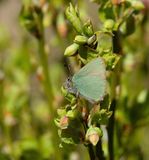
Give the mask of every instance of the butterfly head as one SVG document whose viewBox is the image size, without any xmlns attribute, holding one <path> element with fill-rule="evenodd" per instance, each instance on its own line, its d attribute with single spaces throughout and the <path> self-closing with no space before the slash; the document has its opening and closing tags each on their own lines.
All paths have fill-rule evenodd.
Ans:
<svg viewBox="0 0 149 160">
<path fill-rule="evenodd" d="M 65 82 L 64 85 L 64 87 L 69 93 L 77 95 L 77 89 L 73 86 L 72 77 L 68 77 Z"/>
</svg>

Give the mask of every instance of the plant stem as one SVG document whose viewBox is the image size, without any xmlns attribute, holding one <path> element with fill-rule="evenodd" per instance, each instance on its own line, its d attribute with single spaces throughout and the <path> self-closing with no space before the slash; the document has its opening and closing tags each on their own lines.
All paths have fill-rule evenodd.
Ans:
<svg viewBox="0 0 149 160">
<path fill-rule="evenodd" d="M 3 132 L 5 126 L 4 125 L 4 103 L 3 105 L 4 101 L 4 78 L 5 80 L 4 71 L 3 73 L 4 69 L 3 65 L 4 59 L 3 54 L 0 54 L 0 126 L 2 127 L 0 127 Z M 4 140 L 5 140 L 5 133 L 2 132 L 0 136 L 1 139 Z"/>
<path fill-rule="evenodd" d="M 109 120 L 108 127 L 107 125 L 108 139 L 108 146 L 109 156 L 109 160 L 114 160 L 114 133 L 115 117 L 115 113 L 117 101 L 116 87 L 120 84 L 120 76 L 121 68 L 121 64 L 119 64 L 114 72 L 115 72 L 114 75 L 112 92 L 113 92 L 112 94 L 113 98 L 111 104 L 110 109 L 113 113 Z M 122 54 L 122 49 L 121 42 L 120 38 L 119 33 L 120 32 L 117 31 L 113 32 L 113 53 L 120 54 Z"/>
<path fill-rule="evenodd" d="M 3 97 L 4 99 L 3 94 L 3 85 L 4 81 L 3 83 L 3 77 L 0 77 L 0 124 L 2 124 L 3 118 Z M 1 70 L 0 68 L 0 72 L 2 72 Z M 0 73 L 1 74 L 3 73 Z M 0 75 L 1 76 L 3 75 Z"/>
<path fill-rule="evenodd" d="M 41 26 L 42 30 L 42 34 L 40 38 L 38 39 L 39 51 L 39 59 L 43 72 L 44 77 L 43 82 L 43 84 L 44 90 L 48 100 L 50 116 L 51 120 L 50 123 L 50 127 L 52 130 L 52 136 L 51 141 L 52 139 L 55 150 L 54 149 L 55 153 L 54 152 L 55 158 L 56 160 L 60 160 L 61 158 L 60 150 L 59 148 L 59 144 L 58 139 L 59 141 L 56 125 L 54 124 L 54 120 L 56 112 L 53 106 L 53 99 L 54 97 L 52 88 L 51 81 L 49 73 L 48 58 L 48 57 L 45 50 L 45 46 L 44 29 L 42 24 Z"/>
<path fill-rule="evenodd" d="M 96 159 L 93 148 L 92 144 L 88 144 L 88 150 L 90 158 L 90 160 L 95 160 Z"/>
<path fill-rule="evenodd" d="M 96 160 L 96 155 L 95 157 L 94 149 L 92 144 L 89 144 L 85 147 L 87 147 L 90 158 L 90 160 Z M 86 123 L 84 122 L 83 121 L 83 126 L 86 133 L 88 127 Z"/>
<path fill-rule="evenodd" d="M 109 123 L 107 127 L 108 135 L 108 146 L 109 156 L 109 160 L 114 160 L 114 130 L 115 116 L 116 101 L 114 98 L 111 104 L 110 109 L 113 113 L 109 120 Z"/>
<path fill-rule="evenodd" d="M 99 140 L 96 146 L 96 156 L 97 156 L 99 160 L 105 160 L 104 153 L 102 149 L 102 142 L 103 141 Z"/>
</svg>

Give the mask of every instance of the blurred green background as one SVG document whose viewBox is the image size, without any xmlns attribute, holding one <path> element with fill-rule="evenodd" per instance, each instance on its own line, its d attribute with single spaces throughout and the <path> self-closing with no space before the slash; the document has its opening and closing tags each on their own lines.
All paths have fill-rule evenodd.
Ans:
<svg viewBox="0 0 149 160">
<path fill-rule="evenodd" d="M 53 160 L 55 153 L 60 154 L 62 160 L 85 160 L 89 159 L 87 151 L 82 145 L 76 146 L 64 146 L 64 148 L 59 148 L 53 145 L 53 140 L 51 140 L 51 134 L 53 130 L 50 125 L 50 121 L 54 122 L 49 113 L 49 107 L 45 93 L 41 83 L 43 77 L 41 67 L 39 63 L 38 50 L 38 44 L 35 38 L 30 35 L 24 28 L 20 26 L 19 16 L 23 2 L 19 0 L 0 0 L 0 160 Z M 117 127 L 120 131 L 116 132 L 122 136 L 121 143 L 118 145 L 122 145 L 126 154 L 122 159 L 135 160 L 149 160 L 149 142 L 148 138 L 149 132 L 149 21 L 147 17 L 149 13 L 149 2 L 146 0 L 146 12 L 142 13 L 146 16 L 136 30 L 132 35 L 123 40 L 123 49 L 125 54 L 124 59 L 124 70 L 122 76 L 122 94 L 116 114 L 117 122 L 118 120 Z M 75 33 L 67 23 L 64 23 L 65 19 L 63 15 L 65 9 L 68 5 L 70 1 L 56 0 L 49 2 L 50 10 L 46 14 L 45 12 L 44 23 L 46 27 L 46 45 L 45 47 L 48 54 L 49 72 L 51 80 L 54 97 L 51 102 L 53 105 L 55 110 L 63 104 L 64 100 L 60 89 L 68 74 L 64 65 L 63 51 L 70 44 Z M 96 30 L 100 26 L 100 22 L 98 20 L 98 8 L 96 4 L 83 0 L 78 2 L 81 9 L 81 14 L 83 18 L 91 17 Z M 58 143 L 60 143 L 60 139 L 55 139 Z M 137 156 L 139 152 L 140 157 Z"/>
</svg>

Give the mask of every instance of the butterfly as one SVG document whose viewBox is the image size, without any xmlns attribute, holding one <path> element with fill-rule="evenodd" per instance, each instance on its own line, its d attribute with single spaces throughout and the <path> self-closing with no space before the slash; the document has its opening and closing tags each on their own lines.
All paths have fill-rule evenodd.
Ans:
<svg viewBox="0 0 149 160">
<path fill-rule="evenodd" d="M 106 68 L 105 63 L 103 59 L 98 57 L 99 58 L 94 59 L 87 64 L 71 77 L 68 78 L 65 83 L 64 86 L 67 90 L 70 93 L 81 96 L 92 103 L 95 103 L 99 101 L 103 100 L 104 97 L 106 93 L 107 88 L 106 73 Z"/>
</svg>

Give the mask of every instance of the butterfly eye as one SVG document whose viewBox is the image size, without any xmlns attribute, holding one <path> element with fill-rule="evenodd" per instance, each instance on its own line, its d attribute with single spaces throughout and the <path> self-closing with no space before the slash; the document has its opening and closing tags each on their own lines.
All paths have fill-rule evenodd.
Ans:
<svg viewBox="0 0 149 160">
<path fill-rule="evenodd" d="M 71 77 L 68 77 L 67 81 L 68 79 L 68 82 L 71 82 Z"/>
</svg>

